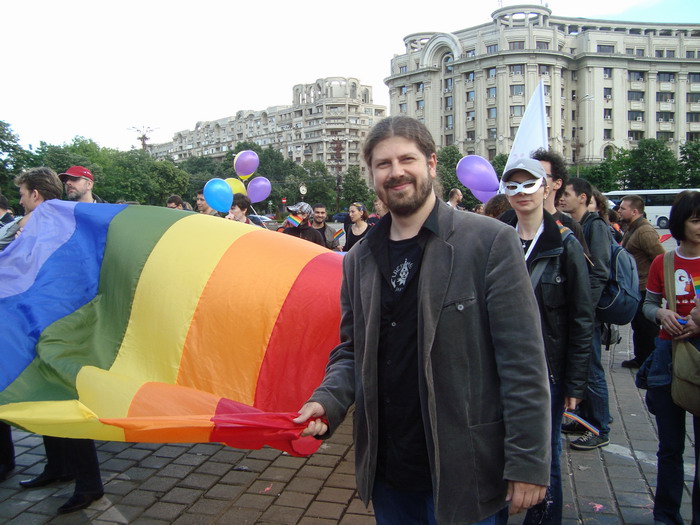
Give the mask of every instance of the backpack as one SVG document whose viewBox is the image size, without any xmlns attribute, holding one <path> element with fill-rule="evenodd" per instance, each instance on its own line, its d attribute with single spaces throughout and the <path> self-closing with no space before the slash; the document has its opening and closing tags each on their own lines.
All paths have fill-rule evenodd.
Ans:
<svg viewBox="0 0 700 525">
<path fill-rule="evenodd" d="M 639 278 L 636 263 L 632 255 L 616 242 L 611 235 L 607 235 L 610 242 L 610 273 L 596 308 L 596 317 L 605 323 L 624 325 L 630 322 L 635 316 L 641 297 L 639 290 Z M 587 241 L 590 241 L 590 230 L 592 221 L 588 221 L 584 230 Z"/>
</svg>

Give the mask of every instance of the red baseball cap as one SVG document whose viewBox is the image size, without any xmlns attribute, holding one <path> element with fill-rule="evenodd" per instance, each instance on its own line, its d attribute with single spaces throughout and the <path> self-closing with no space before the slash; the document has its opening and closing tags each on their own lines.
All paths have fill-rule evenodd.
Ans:
<svg viewBox="0 0 700 525">
<path fill-rule="evenodd" d="M 94 177 L 90 170 L 82 166 L 71 166 L 66 172 L 59 174 L 59 178 L 65 183 L 65 177 L 84 178 L 94 182 Z"/>
</svg>

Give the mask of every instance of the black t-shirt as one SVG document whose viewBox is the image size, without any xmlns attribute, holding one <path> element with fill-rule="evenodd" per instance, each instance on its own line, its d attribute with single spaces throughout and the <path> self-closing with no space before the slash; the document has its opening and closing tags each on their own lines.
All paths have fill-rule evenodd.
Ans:
<svg viewBox="0 0 700 525">
<path fill-rule="evenodd" d="M 389 241 L 378 263 L 382 274 L 380 337 L 378 355 L 379 433 L 377 475 L 396 490 L 426 491 L 432 488 L 429 462 L 419 394 L 419 374 L 422 369 L 418 353 L 418 282 L 423 251 L 420 236 L 401 241 Z"/>
</svg>

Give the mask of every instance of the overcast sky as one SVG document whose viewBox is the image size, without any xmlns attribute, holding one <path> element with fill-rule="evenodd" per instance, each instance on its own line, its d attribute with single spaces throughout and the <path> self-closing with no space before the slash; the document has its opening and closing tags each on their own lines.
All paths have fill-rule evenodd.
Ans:
<svg viewBox="0 0 700 525">
<path fill-rule="evenodd" d="M 67 143 L 76 135 L 91 138 L 103 146 L 125 149 L 138 146 L 137 133 L 128 128 L 153 128 L 151 143 L 171 141 L 174 132 L 193 128 L 197 121 L 228 117 L 243 109 L 258 110 L 291 103 L 292 87 L 330 76 L 352 76 L 373 87 L 375 103 L 388 105 L 388 91 L 382 80 L 389 75 L 391 57 L 403 52 L 403 37 L 414 32 L 433 31 L 449 32 L 489 22 L 491 13 L 502 5 L 525 3 L 508 1 L 458 2 L 450 0 L 398 3 L 357 0 L 350 2 L 293 2 L 277 0 L 234 2 L 199 0 L 192 2 L 151 0 L 55 1 L 20 0 L 4 2 L 0 24 L 4 75 L 0 83 L 0 119 L 9 123 L 25 147 L 44 141 L 53 144 Z M 700 3 L 696 0 L 550 0 L 553 15 L 640 21 L 700 23 Z"/>
</svg>

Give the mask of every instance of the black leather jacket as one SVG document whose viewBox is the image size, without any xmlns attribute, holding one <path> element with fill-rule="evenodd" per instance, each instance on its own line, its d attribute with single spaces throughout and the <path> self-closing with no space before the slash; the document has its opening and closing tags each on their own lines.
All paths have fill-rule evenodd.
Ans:
<svg viewBox="0 0 700 525">
<path fill-rule="evenodd" d="M 546 210 L 544 216 L 544 229 L 527 262 L 528 270 L 531 276 L 539 261 L 546 261 L 545 269 L 535 288 L 535 294 L 538 302 L 550 379 L 552 383 L 564 381 L 566 396 L 580 398 L 585 398 L 589 363 L 594 325 L 594 307 L 591 299 L 588 267 L 580 244 L 574 235 L 568 235 L 564 241 L 558 224 Z M 513 215 L 507 223 L 514 227 L 517 223 L 517 216 Z"/>
</svg>

